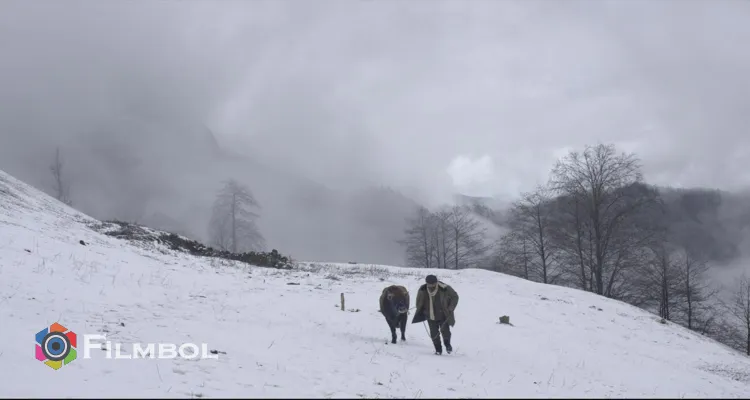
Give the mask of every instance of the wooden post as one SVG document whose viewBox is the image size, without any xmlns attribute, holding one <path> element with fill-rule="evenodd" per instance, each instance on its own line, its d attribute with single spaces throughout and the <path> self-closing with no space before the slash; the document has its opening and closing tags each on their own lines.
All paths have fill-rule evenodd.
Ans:
<svg viewBox="0 0 750 400">
<path fill-rule="evenodd" d="M 344 311 L 345 311 L 345 302 L 344 293 L 341 293 L 341 310 Z"/>
</svg>

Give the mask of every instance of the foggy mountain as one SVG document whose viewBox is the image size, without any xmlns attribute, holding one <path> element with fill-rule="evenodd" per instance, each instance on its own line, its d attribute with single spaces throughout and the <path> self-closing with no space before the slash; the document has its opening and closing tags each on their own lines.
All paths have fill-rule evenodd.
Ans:
<svg viewBox="0 0 750 400">
<path fill-rule="evenodd" d="M 257 198 L 261 206 L 258 224 L 270 248 L 277 248 L 294 257 L 308 260 L 323 259 L 345 261 L 401 263 L 404 253 L 396 242 L 404 228 L 404 220 L 418 204 L 393 190 L 373 188 L 347 193 L 334 190 L 301 176 L 294 176 L 279 169 L 256 161 L 251 157 L 223 149 L 209 130 L 203 127 L 187 128 L 172 136 L 168 130 L 161 130 L 120 122 L 109 134 L 76 137 L 75 145 L 62 147 L 65 166 L 72 182 L 71 197 L 75 207 L 103 219 L 119 219 L 177 232 L 208 243 L 207 228 L 213 200 L 223 180 L 233 178 L 249 187 Z M 127 132 L 142 132 L 140 140 L 118 141 Z M 44 176 L 34 176 L 32 180 L 49 190 Z M 53 160 L 51 156 L 38 162 L 43 163 Z M 29 176 L 21 171 L 13 171 L 23 176 Z"/>
</svg>

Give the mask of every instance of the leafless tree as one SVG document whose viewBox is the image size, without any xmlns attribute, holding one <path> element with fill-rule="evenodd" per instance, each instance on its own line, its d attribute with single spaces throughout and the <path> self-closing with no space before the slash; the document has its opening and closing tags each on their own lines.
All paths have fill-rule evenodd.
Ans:
<svg viewBox="0 0 750 400">
<path fill-rule="evenodd" d="M 649 259 L 639 266 L 631 278 L 634 282 L 634 286 L 637 290 L 637 294 L 633 294 L 630 299 L 632 304 L 657 313 L 663 319 L 671 321 L 674 317 L 674 311 L 682 302 L 682 291 L 683 287 L 682 274 L 678 261 L 673 256 L 674 250 L 668 242 L 656 242 L 649 249 Z"/>
<path fill-rule="evenodd" d="M 452 258 L 449 265 L 454 269 L 458 269 L 475 267 L 479 259 L 485 256 L 490 247 L 486 242 L 486 230 L 478 219 L 473 216 L 470 207 L 454 205 L 447 212 L 447 219 L 450 235 L 450 245 L 452 253 Z"/>
<path fill-rule="evenodd" d="M 553 217 L 553 210 L 550 195 L 545 187 L 539 186 L 534 191 L 522 194 L 522 198 L 512 205 L 509 224 L 510 228 L 505 244 L 512 247 L 508 249 L 511 253 L 519 254 L 524 264 L 524 270 L 529 266 L 542 283 L 554 283 L 560 275 L 559 265 L 557 257 L 558 249 L 552 241 Z"/>
<path fill-rule="evenodd" d="M 249 210 L 250 207 L 261 208 L 249 188 L 232 179 L 224 182 L 224 186 L 219 192 L 214 203 L 212 215 L 209 225 L 209 229 L 213 244 L 224 250 L 228 250 L 234 253 L 249 251 L 262 251 L 265 247 L 265 240 L 254 221 L 259 215 Z"/>
<path fill-rule="evenodd" d="M 731 300 L 727 303 L 727 307 L 730 314 L 734 318 L 737 323 L 737 329 L 744 339 L 743 348 L 747 355 L 750 355 L 750 278 L 744 273 L 735 283 L 734 289 L 731 293 Z"/>
<path fill-rule="evenodd" d="M 714 312 L 711 302 L 718 291 L 717 288 L 711 287 L 705 275 L 709 268 L 704 258 L 696 254 L 689 249 L 683 248 L 676 256 L 676 261 L 679 269 L 680 279 L 682 283 L 682 303 L 681 307 L 685 326 L 692 330 L 698 330 L 705 331 L 708 327 L 706 326 L 712 322 Z"/>
<path fill-rule="evenodd" d="M 592 262 L 594 253 L 593 240 L 593 233 L 585 212 L 584 200 L 578 196 L 562 195 L 552 200 L 555 216 L 550 222 L 551 228 L 549 232 L 550 240 L 558 251 L 558 258 L 560 262 L 560 284 L 579 288 L 589 292 L 593 286 Z"/>
<path fill-rule="evenodd" d="M 550 187 L 555 193 L 579 200 L 578 205 L 582 206 L 580 217 L 588 224 L 591 231 L 590 243 L 592 250 L 590 290 L 609 297 L 618 297 L 615 293 L 623 293 L 625 289 L 623 285 L 624 270 L 637 264 L 635 259 L 643 254 L 640 247 L 650 241 L 652 232 L 644 224 L 648 219 L 642 219 L 640 213 L 645 209 L 658 204 L 658 194 L 641 184 L 642 180 L 639 161 L 633 154 L 617 154 L 614 146 L 601 144 L 593 147 L 587 146 L 583 153 L 573 151 L 557 162 L 552 171 L 550 179 Z"/>
<path fill-rule="evenodd" d="M 730 315 L 731 319 L 725 316 L 724 317 L 721 312 L 713 315 L 714 320 L 707 330 L 706 335 L 719 342 L 744 353 L 747 353 L 746 348 L 747 348 L 744 329 L 735 321 L 734 317 Z M 726 313 L 726 309 L 724 303 L 719 308 L 722 312 Z"/>
<path fill-rule="evenodd" d="M 64 163 L 60 154 L 60 149 L 58 145 L 55 151 L 55 157 L 53 162 L 50 167 L 50 169 L 54 179 L 54 190 L 56 199 L 72 207 L 72 201 L 69 196 L 69 192 L 70 186 L 68 181 L 63 178 L 63 171 Z"/>
<path fill-rule="evenodd" d="M 431 240 L 433 244 L 433 260 L 432 264 L 437 268 L 448 268 L 449 261 L 453 256 L 451 242 L 452 244 L 452 232 L 448 221 L 450 214 L 447 209 L 442 209 L 432 214 L 431 221 L 432 232 L 431 235 Z"/>
<path fill-rule="evenodd" d="M 407 219 L 407 226 L 404 233 L 405 238 L 397 242 L 405 247 L 407 267 L 426 268 L 440 267 L 434 263 L 437 243 L 433 238 L 435 227 L 435 219 L 432 214 L 427 208 L 421 206 L 416 210 L 416 215 L 412 218 Z"/>
<path fill-rule="evenodd" d="M 531 280 L 530 270 L 531 270 L 532 247 L 525 236 L 521 235 L 518 230 L 512 230 L 503 235 L 496 246 L 496 250 L 494 270 L 503 273 Z"/>
<path fill-rule="evenodd" d="M 445 206 L 435 212 L 431 212 L 423 206 L 419 208 L 414 218 L 408 219 L 404 238 L 398 241 L 405 249 L 407 262 L 410 266 L 436 268 L 448 268 L 457 269 L 477 266 L 480 260 L 486 260 L 487 253 L 491 246 L 487 245 L 485 234 L 486 230 L 478 219 L 473 216 L 470 207 L 462 206 Z"/>
</svg>

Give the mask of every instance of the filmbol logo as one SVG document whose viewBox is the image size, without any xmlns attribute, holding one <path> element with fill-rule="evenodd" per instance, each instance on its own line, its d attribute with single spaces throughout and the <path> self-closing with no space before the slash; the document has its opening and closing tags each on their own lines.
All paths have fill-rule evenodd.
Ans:
<svg viewBox="0 0 750 400">
<path fill-rule="evenodd" d="M 43 329 L 36 334 L 36 340 L 35 351 L 36 359 L 56 370 L 70 363 L 77 358 L 77 337 L 76 333 L 67 329 L 67 328 L 56 322 L 50 326 Z"/>
<path fill-rule="evenodd" d="M 184 343 L 178 346 L 172 343 L 148 343 L 144 346 L 140 343 L 133 343 L 129 354 L 123 354 L 122 343 L 113 343 L 106 340 L 106 336 L 97 334 L 90 335 L 83 334 L 83 359 L 91 359 L 91 350 L 95 348 L 106 351 L 105 358 L 110 359 L 133 359 L 144 358 L 171 359 L 179 357 L 186 359 L 218 359 L 218 351 L 209 351 L 208 346 L 205 342 L 199 346 L 192 343 Z M 36 359 L 43 362 L 50 367 L 56 370 L 68 364 L 77 358 L 78 337 L 76 333 L 56 322 L 49 327 L 43 329 L 36 334 Z M 93 341 L 103 341 L 98 343 Z"/>
</svg>

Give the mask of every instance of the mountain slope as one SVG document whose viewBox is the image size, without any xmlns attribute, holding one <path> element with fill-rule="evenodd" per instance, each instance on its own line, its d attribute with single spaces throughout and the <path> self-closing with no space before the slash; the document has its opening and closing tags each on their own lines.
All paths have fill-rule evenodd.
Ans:
<svg viewBox="0 0 750 400">
<path fill-rule="evenodd" d="M 301 262 L 292 270 L 277 270 L 185 255 L 153 244 L 140 246 L 94 231 L 97 221 L 65 206 L 0 171 L 0 324 L 4 341 L 0 341 L 0 397 L 440 397 L 743 397 L 750 392 L 750 359 L 722 345 L 628 305 L 576 290 L 544 285 L 482 270 L 432 271 L 383 266 Z M 454 355 L 434 356 L 424 326 L 408 324 L 406 343 L 385 344 L 390 335 L 376 304 L 381 291 L 388 283 L 404 284 L 412 293 L 412 304 L 427 272 L 434 272 L 461 294 L 453 333 Z M 219 350 L 218 359 L 118 360 L 105 358 L 106 351 L 94 350 L 89 360 L 82 357 L 82 335 L 107 332 L 110 341 L 128 344 L 136 342 L 208 343 L 208 348 Z M 79 358 L 56 371 L 33 358 L 34 334 L 56 321 L 79 334 Z M 513 326 L 497 324 L 500 315 L 510 315 Z M 339 293 L 345 293 L 347 312 L 339 310 Z"/>
</svg>

